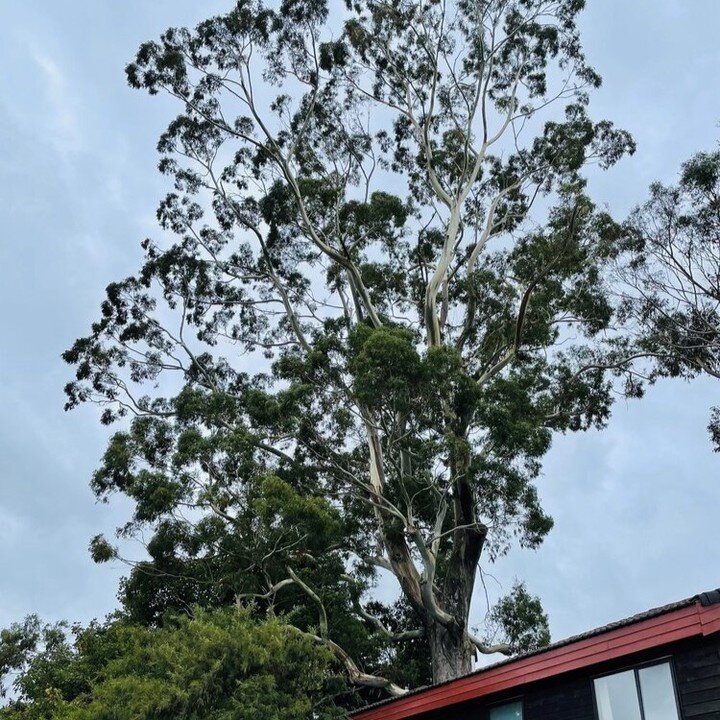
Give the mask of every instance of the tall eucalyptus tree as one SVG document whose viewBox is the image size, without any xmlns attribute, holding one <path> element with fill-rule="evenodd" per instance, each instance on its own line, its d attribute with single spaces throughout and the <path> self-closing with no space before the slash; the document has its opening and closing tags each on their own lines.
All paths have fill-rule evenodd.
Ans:
<svg viewBox="0 0 720 720">
<path fill-rule="evenodd" d="M 471 603 L 481 562 L 493 562 L 515 543 L 536 548 L 552 526 L 533 485 L 554 434 L 604 426 L 615 390 L 637 393 L 632 341 L 622 332 L 605 272 L 621 250 L 621 231 L 586 195 L 583 168 L 590 162 L 606 168 L 634 149 L 629 134 L 588 116 L 589 94 L 601 81 L 583 56 L 576 22 L 584 0 L 361 0 L 330 8 L 322 0 L 283 0 L 277 8 L 242 0 L 229 13 L 142 45 L 126 72 L 131 86 L 174 98 L 180 111 L 159 140 L 160 168 L 175 184 L 157 212 L 165 235 L 143 244 L 147 259 L 137 275 L 111 285 L 93 329 L 64 355 L 78 372 L 68 389 L 68 408 L 89 400 L 103 406 L 103 422 L 129 419 L 113 437 L 92 484 L 100 498 L 119 491 L 136 501 L 135 515 L 121 533 L 147 538 L 150 559 L 139 564 L 124 586 L 125 605 L 143 608 L 151 622 L 167 607 L 254 601 L 259 608 L 285 613 L 300 630 L 331 649 L 358 684 L 405 692 L 392 678 L 374 673 L 368 635 L 395 643 L 422 641 L 429 655 L 436 682 L 470 671 L 474 653 L 507 652 L 547 641 L 546 619 L 538 603 L 520 585 L 494 614 L 504 628 L 496 637 L 470 628 Z M 391 613 L 372 593 L 382 573 L 393 576 L 409 613 Z M 99 561 L 118 552 L 100 537 L 93 546 Z"/>
</svg>

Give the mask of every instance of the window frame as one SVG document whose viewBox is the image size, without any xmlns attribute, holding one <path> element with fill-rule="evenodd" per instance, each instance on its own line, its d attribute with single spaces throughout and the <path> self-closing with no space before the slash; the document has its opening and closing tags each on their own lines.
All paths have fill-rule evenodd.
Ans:
<svg viewBox="0 0 720 720">
<path fill-rule="evenodd" d="M 675 668 L 672 655 L 662 657 L 636 664 L 624 666 L 614 670 L 591 676 L 592 690 L 595 720 L 600 720 L 599 706 L 597 698 L 595 681 L 607 677 L 632 670 L 634 679 L 640 712 L 641 720 L 646 720 L 644 704 L 640 682 L 639 671 L 646 668 L 667 664 L 669 667 L 673 693 L 675 700 L 678 717 L 679 720 L 684 720 L 684 716 L 678 690 Z"/>
<path fill-rule="evenodd" d="M 486 707 L 486 713 L 485 717 L 490 720 L 492 710 L 508 705 L 520 703 L 522 716 L 521 720 L 525 720 L 525 695 L 520 695 L 504 699 L 502 701 L 494 702 Z"/>
</svg>

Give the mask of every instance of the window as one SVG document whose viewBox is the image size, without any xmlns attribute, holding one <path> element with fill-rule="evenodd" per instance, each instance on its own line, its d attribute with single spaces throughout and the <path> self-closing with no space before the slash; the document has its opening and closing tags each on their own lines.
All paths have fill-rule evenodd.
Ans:
<svg viewBox="0 0 720 720">
<path fill-rule="evenodd" d="M 522 701 L 519 700 L 514 702 L 509 703 L 494 707 L 490 709 L 490 720 L 522 720 L 523 716 Z"/>
<path fill-rule="evenodd" d="M 599 720 L 679 720 L 677 705 L 671 670 L 669 661 L 609 675 L 595 679 L 594 684 Z"/>
</svg>

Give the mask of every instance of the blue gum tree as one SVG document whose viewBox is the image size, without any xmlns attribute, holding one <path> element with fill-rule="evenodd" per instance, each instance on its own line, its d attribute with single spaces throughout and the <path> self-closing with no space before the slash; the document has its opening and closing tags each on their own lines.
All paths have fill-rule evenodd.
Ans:
<svg viewBox="0 0 720 720">
<path fill-rule="evenodd" d="M 105 423 L 121 422 L 91 483 L 99 498 L 118 492 L 135 500 L 134 515 L 120 533 L 146 539 L 149 558 L 137 563 L 122 589 L 125 608 L 148 623 L 189 605 L 252 603 L 258 611 L 280 613 L 344 664 L 353 683 L 402 694 L 408 681 L 393 681 L 392 661 L 409 642 L 437 682 L 471 670 L 474 653 L 508 653 L 548 641 L 547 620 L 538 601 L 519 585 L 494 612 L 496 633 L 471 629 L 471 602 L 481 564 L 494 562 L 514 544 L 535 548 L 552 527 L 534 484 L 554 434 L 605 426 L 615 393 L 640 394 L 640 378 L 633 362 L 644 353 L 621 325 L 609 272 L 626 245 L 622 230 L 586 196 L 583 170 L 589 162 L 606 169 L 635 148 L 629 134 L 588 115 L 589 94 L 601 81 L 582 54 L 577 23 L 583 0 L 359 0 L 330 8 L 320 0 L 283 0 L 277 8 L 242 0 L 230 12 L 142 45 L 126 73 L 131 86 L 173 98 L 180 112 L 159 139 L 160 169 L 174 185 L 157 212 L 164 239 L 144 242 L 145 262 L 137 274 L 110 285 L 97 322 L 64 356 L 76 369 L 76 380 L 67 386 L 68 407 L 97 402 Z M 394 578 L 402 601 L 394 608 L 379 601 L 374 589 L 382 574 Z M 119 552 L 108 539 L 95 538 L 95 559 L 109 559 Z"/>
</svg>

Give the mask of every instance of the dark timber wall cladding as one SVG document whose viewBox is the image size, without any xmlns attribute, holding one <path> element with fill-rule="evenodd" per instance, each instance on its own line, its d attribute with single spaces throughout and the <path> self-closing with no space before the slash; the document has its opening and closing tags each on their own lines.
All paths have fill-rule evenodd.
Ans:
<svg viewBox="0 0 720 720">
<path fill-rule="evenodd" d="M 707 641 L 701 646 L 674 653 L 674 664 L 679 695 L 685 720 L 720 720 L 720 639 L 716 634 L 712 639 Z"/>
<path fill-rule="evenodd" d="M 595 720 L 594 703 L 591 685 L 586 678 L 571 682 L 567 682 L 542 690 L 526 693 L 524 705 L 524 720 Z"/>
</svg>

